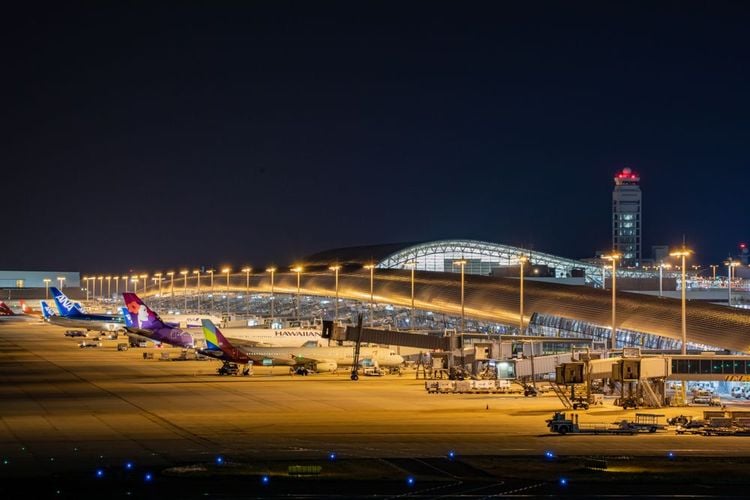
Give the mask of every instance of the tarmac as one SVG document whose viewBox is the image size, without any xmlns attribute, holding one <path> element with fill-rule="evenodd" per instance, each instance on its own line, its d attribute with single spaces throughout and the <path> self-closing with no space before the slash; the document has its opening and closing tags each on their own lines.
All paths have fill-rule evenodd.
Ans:
<svg viewBox="0 0 750 500">
<path fill-rule="evenodd" d="M 252 376 L 217 376 L 218 362 L 161 360 L 162 352 L 178 358 L 179 348 L 135 348 L 117 352 L 117 340 L 103 340 L 101 347 L 79 348 L 80 339 L 64 337 L 65 328 L 5 317 L 0 322 L 0 476 L 4 498 L 15 498 L 9 488 L 20 479 L 42 495 L 80 497 L 105 491 L 111 496 L 159 496 L 168 492 L 179 498 L 208 497 L 343 496 L 443 498 L 504 495 L 602 495 L 635 474 L 632 496 L 640 496 L 649 476 L 659 476 L 649 494 L 664 486 L 668 494 L 698 477 L 712 485 L 701 491 L 705 496 L 725 496 L 746 491 L 746 474 L 726 475 L 733 468 L 747 471 L 750 437 L 679 435 L 670 430 L 631 436 L 550 434 L 545 422 L 562 405 L 552 394 L 528 398 L 521 395 L 428 394 L 414 371 L 350 381 L 348 370 L 336 374 L 290 375 L 288 367 L 254 367 Z M 610 422 L 634 418 L 636 412 L 661 414 L 666 418 L 681 414 L 702 418 L 703 407 L 621 410 L 607 398 L 604 405 L 578 412 L 581 422 Z M 154 352 L 153 359 L 144 359 L 143 352 Z M 577 489 L 588 483 L 586 492 Z"/>
</svg>

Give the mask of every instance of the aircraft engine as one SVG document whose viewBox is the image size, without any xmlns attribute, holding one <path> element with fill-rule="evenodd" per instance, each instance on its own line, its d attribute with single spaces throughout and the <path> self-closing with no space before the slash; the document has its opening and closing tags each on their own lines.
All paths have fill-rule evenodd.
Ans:
<svg viewBox="0 0 750 500">
<path fill-rule="evenodd" d="M 316 371 L 320 373 L 323 372 L 332 372 L 336 370 L 337 368 L 337 363 L 335 362 L 318 362 L 315 366 Z"/>
</svg>

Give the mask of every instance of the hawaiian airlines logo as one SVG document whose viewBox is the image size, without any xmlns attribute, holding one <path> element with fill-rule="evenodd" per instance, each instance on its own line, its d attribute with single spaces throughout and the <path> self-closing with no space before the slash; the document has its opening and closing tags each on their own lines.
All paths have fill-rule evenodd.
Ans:
<svg viewBox="0 0 750 500">
<path fill-rule="evenodd" d="M 66 311 L 70 311 L 75 308 L 75 303 L 65 295 L 61 295 L 57 297 L 58 303 L 63 307 L 64 307 Z"/>
<path fill-rule="evenodd" d="M 127 309 L 130 314 L 133 321 L 139 328 L 149 328 L 156 319 L 156 314 L 149 310 L 145 304 L 140 304 L 134 301 L 132 301 L 127 303 Z"/>
<path fill-rule="evenodd" d="M 314 331 L 285 330 L 276 330 L 273 334 L 277 337 L 320 337 L 320 332 Z"/>
</svg>

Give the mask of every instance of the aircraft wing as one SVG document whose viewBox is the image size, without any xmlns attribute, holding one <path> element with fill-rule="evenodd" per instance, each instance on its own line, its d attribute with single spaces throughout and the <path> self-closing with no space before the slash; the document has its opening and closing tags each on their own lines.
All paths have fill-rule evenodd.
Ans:
<svg viewBox="0 0 750 500">
<path fill-rule="evenodd" d="M 230 337 L 226 337 L 233 345 L 240 349 L 244 351 L 249 348 L 256 347 L 272 347 L 271 345 L 246 339 L 241 339 Z"/>
</svg>

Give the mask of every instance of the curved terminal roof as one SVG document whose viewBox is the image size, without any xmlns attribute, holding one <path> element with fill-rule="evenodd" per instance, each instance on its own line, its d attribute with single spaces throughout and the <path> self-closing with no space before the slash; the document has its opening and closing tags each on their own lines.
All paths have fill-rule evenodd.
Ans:
<svg viewBox="0 0 750 500">
<path fill-rule="evenodd" d="M 447 239 L 427 242 L 352 247 L 330 250 L 318 253 L 303 260 L 308 264 L 317 266 L 328 265 L 334 262 L 344 265 L 359 266 L 373 262 L 377 262 L 377 267 L 385 269 L 406 269 L 413 261 L 416 270 L 443 272 L 460 271 L 451 263 L 460 260 L 469 260 L 465 270 L 466 274 L 488 275 L 493 267 L 518 265 L 520 255 L 528 256 L 531 265 L 544 265 L 554 268 L 556 277 L 571 277 L 576 270 L 583 272 L 587 282 L 602 285 L 602 266 L 583 261 L 556 256 L 552 254 L 502 244 L 466 239 Z M 617 277 L 654 277 L 655 273 L 641 270 L 617 269 Z"/>
</svg>

